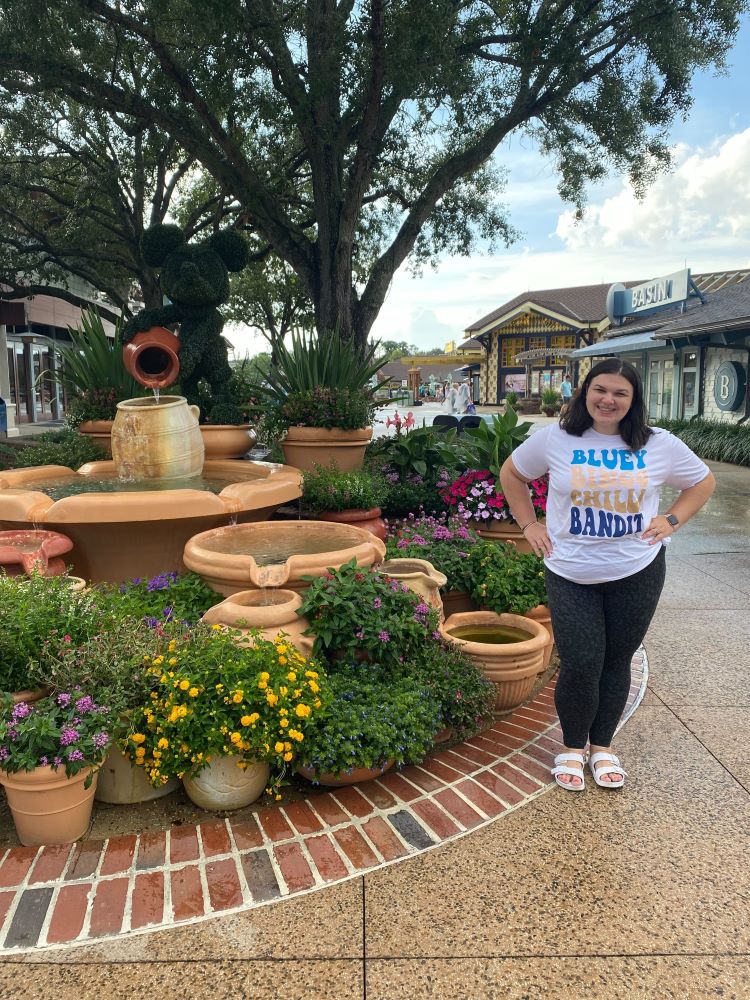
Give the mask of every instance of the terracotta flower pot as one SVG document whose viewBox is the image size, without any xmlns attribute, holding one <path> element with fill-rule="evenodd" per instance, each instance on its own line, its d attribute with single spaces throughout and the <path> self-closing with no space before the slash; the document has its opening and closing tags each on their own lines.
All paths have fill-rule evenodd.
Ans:
<svg viewBox="0 0 750 1000">
<path fill-rule="evenodd" d="M 19 839 L 24 846 L 35 846 L 72 843 L 84 835 L 89 826 L 97 780 L 96 773 L 88 789 L 83 786 L 92 769 L 88 767 L 69 779 L 63 770 L 50 767 L 37 767 L 34 771 L 10 774 L 0 770 L 0 783 L 5 786 L 8 802 Z"/>
<path fill-rule="evenodd" d="M 294 591 L 284 589 L 264 588 L 237 592 L 218 604 L 213 606 L 203 615 L 202 620 L 209 624 L 217 624 L 239 630 L 245 637 L 250 629 L 258 629 L 263 638 L 273 641 L 280 631 L 286 633 L 290 642 L 305 656 L 310 656 L 314 639 L 302 634 L 309 626 L 307 619 L 298 615 L 297 610 L 302 602 L 300 595 Z M 245 641 L 252 642 L 249 636 Z"/>
<path fill-rule="evenodd" d="M 381 516 L 381 510 L 378 506 L 367 510 L 349 509 L 341 511 L 326 511 L 316 514 L 317 520 L 329 521 L 335 523 L 353 524 L 371 532 L 378 538 L 385 542 L 387 535 L 387 528 Z"/>
<path fill-rule="evenodd" d="M 222 424 L 201 424 L 200 432 L 204 447 L 205 459 L 210 460 L 219 460 L 240 459 L 253 447 L 257 439 L 255 432 L 251 429 L 249 424 L 236 425 Z"/>
<path fill-rule="evenodd" d="M 99 444 L 108 458 L 112 458 L 111 433 L 114 420 L 91 420 L 89 421 L 83 421 L 77 428 L 78 432 L 90 438 Z"/>
<path fill-rule="evenodd" d="M 207 766 L 192 778 L 186 775 L 182 779 L 185 790 L 191 800 L 201 808 L 208 810 L 232 810 L 242 808 L 254 802 L 263 792 L 267 785 L 270 773 L 270 766 L 264 761 L 249 761 L 246 770 L 238 766 L 239 757 L 221 757 L 211 760 Z"/>
<path fill-rule="evenodd" d="M 282 444 L 286 463 L 303 471 L 315 471 L 316 464 L 327 467 L 332 464 L 340 471 L 356 471 L 363 467 L 365 449 L 372 436 L 372 428 L 347 430 L 293 426 L 288 428 Z"/>
<path fill-rule="evenodd" d="M 550 611 L 548 607 L 544 605 L 537 605 L 536 607 L 524 612 L 524 617 L 530 618 L 538 622 L 544 626 L 548 633 L 548 641 L 544 649 L 544 657 L 543 664 L 545 668 L 549 665 L 554 645 L 554 636 Z"/>
<path fill-rule="evenodd" d="M 453 615 L 440 626 L 440 630 L 448 641 L 457 644 L 476 664 L 494 685 L 496 693 L 495 712 L 508 712 L 524 703 L 532 692 L 537 676 L 543 672 L 544 648 L 548 641 L 548 632 L 542 624 L 529 618 L 512 614 L 496 614 L 487 610 Z M 518 640 L 504 643 L 461 638 L 453 633 L 459 629 L 470 629 L 475 633 L 487 632 L 489 637 L 492 631 L 499 628 L 507 628 L 520 631 L 521 636 Z"/>
<path fill-rule="evenodd" d="M 55 531 L 45 530 L 25 530 L 0 531 L 0 566 L 8 575 L 23 574 L 30 575 L 35 572 L 48 577 L 64 575 L 65 571 L 65 561 L 60 557 L 68 553 L 73 547 L 73 542 L 65 535 Z"/>
<path fill-rule="evenodd" d="M 177 336 L 164 327 L 156 326 L 146 331 L 139 332 L 124 345 L 122 354 L 124 367 L 135 380 L 147 388 L 158 389 L 166 388 L 176 381 L 180 370 L 179 360 L 180 342 Z"/>
<path fill-rule="evenodd" d="M 180 783 L 178 779 L 172 779 L 165 784 L 154 787 L 149 781 L 143 769 L 136 766 L 117 747 L 113 747 L 104 761 L 98 775 L 98 781 L 95 796 L 96 800 L 112 804 L 132 804 L 154 800 L 167 795 L 179 788 Z"/>
<path fill-rule="evenodd" d="M 441 593 L 441 597 L 445 616 L 448 617 L 454 614 L 479 610 L 479 605 L 476 603 L 468 592 L 451 590 L 445 591 L 444 589 Z"/>
<path fill-rule="evenodd" d="M 298 765 L 296 772 L 310 782 L 330 787 L 341 787 L 376 779 L 394 766 L 394 759 L 390 759 L 381 766 L 370 768 L 363 767 L 355 768 L 338 775 L 328 772 L 317 772 L 312 766 Z"/>
<path fill-rule="evenodd" d="M 30 689 L 17 691 L 10 693 L 14 704 L 18 704 L 22 702 L 29 704 L 35 703 L 45 697 L 49 694 L 49 688 L 45 687 L 41 687 L 36 689 Z"/>
<path fill-rule="evenodd" d="M 379 568 L 382 572 L 404 583 L 430 606 L 437 610 L 441 621 L 445 618 L 444 607 L 440 592 L 440 588 L 446 585 L 447 579 L 445 575 L 437 570 L 429 561 L 415 558 L 394 558 L 384 561 Z"/>
<path fill-rule="evenodd" d="M 514 521 L 504 520 L 489 520 L 485 521 L 471 521 L 470 526 L 484 539 L 496 542 L 504 542 L 514 544 L 520 553 L 529 553 L 533 551 L 531 546 L 518 526 Z"/>
</svg>

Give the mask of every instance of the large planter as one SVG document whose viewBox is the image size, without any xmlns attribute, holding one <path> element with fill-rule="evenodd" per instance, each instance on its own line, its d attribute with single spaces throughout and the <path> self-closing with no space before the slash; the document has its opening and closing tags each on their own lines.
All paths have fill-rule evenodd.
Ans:
<svg viewBox="0 0 750 1000">
<path fill-rule="evenodd" d="M 533 690 L 537 676 L 544 672 L 544 648 L 548 641 L 548 633 L 543 624 L 526 617 L 513 614 L 496 614 L 487 610 L 453 615 L 439 628 L 447 640 L 459 646 L 475 663 L 495 686 L 495 711 L 504 713 L 517 708 L 529 698 Z M 465 639 L 455 634 L 457 630 L 470 629 L 474 634 L 486 632 L 488 640 L 498 628 L 516 630 L 521 634 L 515 641 L 503 642 L 490 642 L 475 638 Z"/>
<path fill-rule="evenodd" d="M 329 521 L 335 523 L 352 524 L 371 532 L 378 538 L 385 542 L 387 535 L 387 529 L 384 521 L 381 516 L 381 507 L 374 507 L 368 510 L 349 509 L 341 511 L 326 511 L 316 514 L 317 520 Z"/>
<path fill-rule="evenodd" d="M 545 668 L 549 665 L 554 645 L 554 635 L 549 607 L 542 605 L 537 605 L 536 607 L 524 612 L 524 617 L 530 618 L 538 622 L 544 626 L 548 633 L 548 641 L 544 649 L 544 655 L 543 664 Z"/>
<path fill-rule="evenodd" d="M 91 420 L 83 421 L 77 428 L 78 432 L 94 440 L 103 450 L 107 458 L 112 458 L 111 434 L 113 425 L 113 420 Z"/>
<path fill-rule="evenodd" d="M 329 772 L 318 772 L 312 766 L 298 765 L 297 773 L 312 783 L 330 787 L 343 787 L 376 779 L 393 767 L 395 761 L 391 759 L 381 766 L 370 768 L 363 767 L 355 768 L 337 775 Z"/>
<path fill-rule="evenodd" d="M 268 783 L 271 768 L 266 762 L 250 761 L 246 769 L 238 767 L 239 757 L 218 757 L 210 761 L 208 765 L 193 777 L 185 775 L 182 780 L 186 792 L 191 800 L 199 807 L 208 810 L 233 810 L 245 807 L 253 802 L 262 794 Z"/>
<path fill-rule="evenodd" d="M 441 596 L 445 618 L 449 617 L 454 614 L 479 610 L 479 606 L 467 591 L 443 590 Z"/>
<path fill-rule="evenodd" d="M 22 702 L 28 704 L 35 703 L 48 695 L 50 690 L 46 687 L 39 687 L 41 688 L 21 690 L 11 693 L 13 704 L 18 704 Z"/>
<path fill-rule="evenodd" d="M 365 449 L 372 436 L 372 428 L 349 430 L 293 426 L 288 428 L 282 444 L 286 463 L 303 471 L 315 472 L 315 466 L 329 467 L 332 465 L 340 471 L 356 471 L 363 467 Z"/>
<path fill-rule="evenodd" d="M 495 542 L 512 543 L 521 553 L 531 553 L 533 549 L 516 522 L 508 520 L 497 520 L 477 521 L 471 520 L 470 525 L 483 539 Z"/>
<path fill-rule="evenodd" d="M 379 568 L 384 573 L 402 582 L 438 612 L 441 621 L 445 618 L 443 603 L 440 592 L 440 588 L 445 586 L 447 579 L 445 575 L 437 570 L 429 561 L 415 558 L 395 558 L 384 561 Z"/>
<path fill-rule="evenodd" d="M 257 439 L 255 433 L 248 424 L 237 425 L 221 424 L 204 424 L 199 426 L 204 448 L 205 459 L 212 460 L 241 459 L 253 447 Z"/>
<path fill-rule="evenodd" d="M 8 802 L 19 839 L 24 846 L 35 846 L 71 843 L 84 835 L 89 826 L 97 780 L 96 773 L 89 788 L 83 787 L 91 771 L 90 767 L 69 778 L 63 769 L 49 767 L 39 767 L 32 771 L 10 774 L 0 770 L 0 781 L 5 787 Z"/>
<path fill-rule="evenodd" d="M 309 626 L 307 619 L 298 615 L 297 610 L 302 602 L 300 595 L 292 590 L 269 588 L 254 590 L 246 590 L 235 593 L 220 603 L 211 607 L 203 616 L 202 621 L 212 625 L 217 624 L 240 631 L 245 642 L 251 643 L 253 638 L 248 635 L 250 629 L 257 629 L 263 638 L 273 641 L 280 632 L 285 633 L 292 644 L 306 657 L 311 654 L 314 639 L 303 634 Z"/>
<path fill-rule="evenodd" d="M 162 785 L 155 787 L 148 780 L 143 768 L 135 765 L 116 747 L 112 747 L 99 772 L 95 796 L 96 800 L 112 804 L 131 804 L 154 800 L 167 795 L 179 788 L 179 779 L 173 779 Z"/>
</svg>

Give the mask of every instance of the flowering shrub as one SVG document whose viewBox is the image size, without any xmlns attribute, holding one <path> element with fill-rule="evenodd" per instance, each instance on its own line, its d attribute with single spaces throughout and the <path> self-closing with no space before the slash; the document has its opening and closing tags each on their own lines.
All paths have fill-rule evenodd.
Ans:
<svg viewBox="0 0 750 1000">
<path fill-rule="evenodd" d="M 432 746 L 433 738 L 440 727 L 439 707 L 422 679 L 404 673 L 384 683 L 369 671 L 359 671 L 353 664 L 342 667 L 328 678 L 330 696 L 326 705 L 311 722 L 306 733 L 306 740 L 300 751 L 300 762 L 320 773 L 331 772 L 338 776 L 355 768 L 383 767 L 392 759 L 397 765 L 422 760 Z"/>
<path fill-rule="evenodd" d="M 148 579 L 138 578 L 118 586 L 98 585 L 103 601 L 111 607 L 112 613 L 118 617 L 137 617 L 145 620 L 153 627 L 157 622 L 178 621 L 192 624 L 198 621 L 205 611 L 218 602 L 217 594 L 207 586 L 198 574 L 191 572 L 180 574 L 173 572 L 165 572 Z"/>
<path fill-rule="evenodd" d="M 375 403 L 370 390 L 364 390 L 319 386 L 310 390 L 290 393 L 280 407 L 280 416 L 284 426 L 301 426 L 350 430 L 360 429 L 370 426 L 374 417 Z"/>
<path fill-rule="evenodd" d="M 33 770 L 38 767 L 63 768 L 68 778 L 89 767 L 96 767 L 103 760 L 110 742 L 108 720 L 109 708 L 95 704 L 92 698 L 78 688 L 32 704 L 21 702 L 13 706 L 10 697 L 3 697 L 0 721 L 0 769 L 7 773 Z"/>
<path fill-rule="evenodd" d="M 461 519 L 482 521 L 493 520 L 514 520 L 504 494 L 496 491 L 496 478 L 488 469 L 467 471 L 441 490 L 442 498 L 450 510 L 455 512 Z M 546 512 L 547 496 L 547 476 L 529 482 L 529 487 L 533 506 L 538 516 Z"/>
<path fill-rule="evenodd" d="M 315 512 L 328 511 L 339 511 L 355 509 L 366 510 L 380 506 L 385 500 L 387 493 L 387 487 L 381 478 L 372 475 L 364 470 L 343 472 L 333 467 L 327 468 L 316 466 L 316 472 L 305 472 L 303 476 L 303 504 L 305 508 Z"/>
<path fill-rule="evenodd" d="M 404 664 L 403 671 L 419 679 L 428 687 L 432 698 L 439 711 L 440 727 L 453 730 L 452 736 L 458 739 L 469 738 L 492 722 L 496 694 L 494 686 L 475 665 L 472 660 L 455 645 L 440 638 L 430 647 L 430 655 L 414 662 L 410 661 Z"/>
<path fill-rule="evenodd" d="M 469 557 L 470 573 L 475 582 L 471 590 L 472 596 L 481 606 L 497 613 L 511 613 L 522 614 L 541 604 L 547 604 L 543 559 L 532 553 L 521 553 L 512 545 L 483 542 L 472 550 Z"/>
<path fill-rule="evenodd" d="M 407 431 L 415 425 L 415 419 L 411 410 L 405 416 L 401 416 L 396 409 L 392 418 L 388 417 L 385 422 L 386 428 L 395 427 L 396 437 L 401 437 L 402 431 Z"/>
<path fill-rule="evenodd" d="M 359 569 L 354 558 L 339 569 L 331 570 L 317 578 L 313 578 L 298 613 L 307 617 L 310 623 L 308 633 L 315 636 L 314 654 L 343 653 L 345 657 L 363 654 L 376 662 L 395 663 L 424 648 L 427 640 L 437 632 L 438 622 L 437 613 L 402 583 L 382 573 L 367 569 Z"/>
<path fill-rule="evenodd" d="M 66 410 L 65 419 L 68 426 L 75 429 L 79 427 L 84 421 L 109 420 L 114 421 L 116 414 L 117 404 L 122 397 L 115 388 L 99 388 L 95 387 L 79 390 L 69 402 Z"/>
<path fill-rule="evenodd" d="M 386 543 L 387 558 L 418 558 L 427 560 L 447 577 L 446 590 L 470 591 L 472 582 L 467 557 L 471 549 L 481 539 L 459 517 L 437 516 L 412 516 L 389 527 L 389 536 Z"/>
<path fill-rule="evenodd" d="M 145 769 L 152 784 L 164 784 L 171 778 L 199 772 L 213 756 L 238 756 L 238 766 L 244 768 L 251 759 L 270 762 L 273 772 L 271 787 L 277 789 L 285 770 L 297 756 L 310 720 L 323 705 L 322 690 L 325 684 L 317 669 L 280 635 L 273 643 L 255 635 L 251 646 L 238 643 L 239 633 L 216 626 L 199 625 L 183 635 L 154 634 L 155 655 L 144 657 L 153 688 L 146 703 L 134 715 L 130 729 L 120 742 L 124 753 Z"/>
</svg>

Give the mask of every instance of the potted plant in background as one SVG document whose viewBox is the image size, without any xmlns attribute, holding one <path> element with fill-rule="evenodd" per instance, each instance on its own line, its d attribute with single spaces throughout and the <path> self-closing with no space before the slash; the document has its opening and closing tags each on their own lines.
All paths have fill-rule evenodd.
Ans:
<svg viewBox="0 0 750 1000">
<path fill-rule="evenodd" d="M 342 472 L 332 464 L 326 468 L 317 465 L 314 472 L 305 472 L 303 478 L 302 510 L 312 512 L 318 519 L 339 523 L 353 524 L 370 531 L 383 541 L 386 537 L 387 531 L 381 516 L 381 505 L 387 496 L 387 487 L 383 480 L 364 470 Z"/>
<path fill-rule="evenodd" d="M 389 518 L 402 518 L 420 510 L 430 513 L 438 513 L 446 509 L 440 491 L 464 466 L 456 448 L 456 430 L 439 433 L 428 427 L 408 428 L 405 421 L 395 422 L 396 432 L 394 436 L 383 436 L 372 442 L 367 449 L 366 466 L 375 474 L 381 476 L 388 485 L 388 496 L 382 511 Z"/>
<path fill-rule="evenodd" d="M 111 456 L 111 429 L 118 401 L 145 395 L 147 391 L 126 371 L 122 360 L 123 342 L 123 321 L 117 321 L 112 338 L 108 336 L 99 313 L 94 309 L 82 311 L 80 327 L 68 327 L 72 345 L 55 344 L 55 349 L 62 363 L 61 367 L 43 372 L 40 378 L 62 386 L 68 395 L 66 418 L 68 426 L 93 438 Z"/>
<path fill-rule="evenodd" d="M 344 341 L 336 330 L 323 335 L 293 331 L 289 348 L 281 337 L 271 338 L 272 363 L 264 381 L 251 386 L 252 394 L 267 407 L 262 419 L 264 440 L 283 437 L 281 444 L 287 463 L 304 471 L 313 471 L 316 465 L 332 463 L 344 472 L 362 468 L 366 446 L 372 435 L 372 423 L 376 406 L 372 383 L 377 372 L 386 362 L 386 358 L 376 359 L 377 345 L 371 345 L 361 353 L 351 341 Z"/>
<path fill-rule="evenodd" d="M 516 409 L 518 405 L 519 398 L 517 393 L 513 391 L 509 391 L 505 393 L 504 401 L 506 410 L 511 408 Z"/>
<path fill-rule="evenodd" d="M 540 394 L 540 400 L 542 412 L 549 417 L 554 416 L 561 404 L 561 397 L 557 390 L 550 388 L 544 388 Z"/>
<path fill-rule="evenodd" d="M 251 645 L 241 644 L 231 630 L 200 624 L 186 633 L 164 629 L 153 635 L 153 651 L 144 662 L 154 689 L 134 718 L 120 745 L 137 766 L 144 768 L 152 784 L 164 784 L 172 778 L 181 778 L 189 798 L 205 809 L 236 809 L 251 803 L 266 789 L 275 792 L 299 753 L 309 723 L 322 707 L 326 684 L 318 669 L 282 637 L 272 642 L 258 636 Z"/>
<path fill-rule="evenodd" d="M 498 542 L 510 542 L 521 551 L 530 552 L 531 547 L 513 518 L 504 494 L 497 492 L 497 479 L 487 468 L 464 473 L 445 487 L 442 493 L 445 505 L 483 538 Z M 535 512 L 542 514 L 546 511 L 547 491 L 547 478 L 543 477 L 528 484 Z"/>
<path fill-rule="evenodd" d="M 79 688 L 31 704 L 22 701 L 14 705 L 8 696 L 2 696 L 0 707 L 0 782 L 4 787 L 19 839 L 24 846 L 71 843 L 84 835 L 89 825 L 96 782 L 96 771 L 105 756 L 110 740 L 108 707 L 98 705 Z"/>
<path fill-rule="evenodd" d="M 544 654 L 544 668 L 550 663 L 554 639 L 546 592 L 543 560 L 532 553 L 522 553 L 513 546 L 482 542 L 471 550 L 468 560 L 472 583 L 472 596 L 482 609 L 487 609 L 498 614 L 511 613 L 534 619 L 544 625 L 549 637 Z"/>
<path fill-rule="evenodd" d="M 201 420 L 199 427 L 204 447 L 204 455 L 206 460 L 242 459 L 256 443 L 257 437 L 249 421 L 253 393 L 251 388 L 257 373 L 247 357 L 231 365 L 232 370 L 228 388 L 231 403 L 238 408 L 242 416 L 241 421 L 236 423 L 211 423 L 205 419 Z M 211 410 L 212 399 L 210 386 L 202 379 L 197 387 L 201 414 L 206 414 Z"/>
</svg>

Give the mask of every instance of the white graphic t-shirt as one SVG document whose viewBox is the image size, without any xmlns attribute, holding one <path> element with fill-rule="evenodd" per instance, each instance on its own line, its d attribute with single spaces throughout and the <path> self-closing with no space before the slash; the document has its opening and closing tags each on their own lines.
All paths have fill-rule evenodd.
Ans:
<svg viewBox="0 0 750 1000">
<path fill-rule="evenodd" d="M 520 475 L 530 481 L 549 471 L 550 478 L 546 517 L 547 530 L 553 546 L 552 555 L 545 558 L 545 565 L 556 574 L 577 583 L 588 584 L 621 579 L 645 568 L 658 554 L 660 547 L 641 537 L 658 511 L 661 485 L 667 485 L 680 490 L 696 485 L 709 474 L 709 469 L 682 441 L 663 429 L 655 428 L 642 450 L 631 451 L 619 435 L 604 435 L 590 428 L 580 437 L 569 434 L 556 424 L 538 430 L 512 452 L 512 461 Z"/>
</svg>

